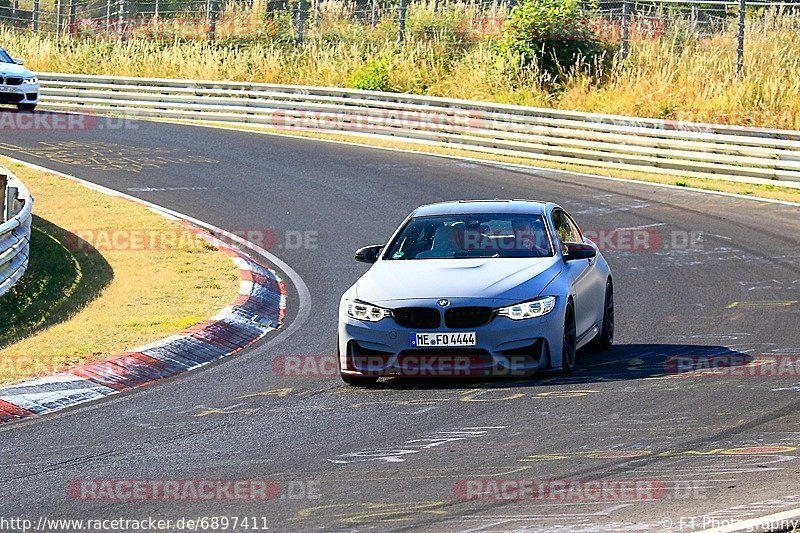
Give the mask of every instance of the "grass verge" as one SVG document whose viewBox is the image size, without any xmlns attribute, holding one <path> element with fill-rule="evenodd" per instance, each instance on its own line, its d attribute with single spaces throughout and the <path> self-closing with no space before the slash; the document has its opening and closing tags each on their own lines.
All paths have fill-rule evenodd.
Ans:
<svg viewBox="0 0 800 533">
<path fill-rule="evenodd" d="M 747 12 L 743 72 L 737 76 L 737 24 L 732 12 L 722 18 L 716 31 L 700 31 L 691 20 L 671 12 L 657 14 L 653 22 L 664 26 L 658 32 L 635 32 L 627 61 L 614 57 L 592 69 L 584 62 L 566 66 L 557 82 L 546 82 L 541 71 L 526 67 L 517 57 L 497 51 L 504 15 L 495 12 L 499 19 L 443 2 L 435 14 L 431 2 L 410 2 L 407 40 L 398 45 L 396 25 L 390 16 L 373 27 L 352 17 L 342 2 L 328 2 L 339 6 L 309 20 L 303 46 L 295 45 L 290 16 L 272 29 L 277 20 L 264 17 L 264 13 L 239 13 L 226 7 L 220 17 L 216 44 L 207 44 L 203 30 L 194 38 L 161 31 L 134 31 L 125 43 L 117 43 L 113 37 L 82 32 L 76 38 L 0 28 L 0 41 L 8 51 L 23 58 L 34 71 L 279 83 L 364 88 L 621 115 L 792 129 L 800 129 L 800 18 L 788 11 L 761 9 Z M 610 36 L 610 50 L 617 50 L 620 44 Z M 477 31 L 489 20 L 493 31 Z M 162 18 L 156 25 L 163 30 L 170 21 Z M 249 28 L 259 30 L 249 38 L 245 38 Z"/>
<path fill-rule="evenodd" d="M 61 177 L 22 166 L 0 158 L 0 163 L 11 169 L 28 187 L 36 199 L 31 244 L 31 260 L 29 270 L 11 292 L 0 298 L 0 384 L 35 376 L 45 375 L 82 362 L 101 359 L 178 332 L 208 318 L 233 301 L 239 286 L 236 268 L 227 256 L 191 234 L 177 222 L 168 220 L 138 204 L 103 194 Z"/>
</svg>

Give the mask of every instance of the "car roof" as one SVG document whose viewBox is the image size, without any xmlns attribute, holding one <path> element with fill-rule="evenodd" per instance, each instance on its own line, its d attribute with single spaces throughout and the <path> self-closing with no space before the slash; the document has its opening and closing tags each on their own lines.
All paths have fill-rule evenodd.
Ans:
<svg viewBox="0 0 800 533">
<path fill-rule="evenodd" d="M 504 200 L 495 199 L 491 200 L 465 200 L 444 202 L 420 206 L 412 213 L 413 217 L 459 214 L 469 214 L 502 213 L 544 215 L 547 205 L 555 205 L 548 202 L 516 199 L 512 200 Z"/>
</svg>

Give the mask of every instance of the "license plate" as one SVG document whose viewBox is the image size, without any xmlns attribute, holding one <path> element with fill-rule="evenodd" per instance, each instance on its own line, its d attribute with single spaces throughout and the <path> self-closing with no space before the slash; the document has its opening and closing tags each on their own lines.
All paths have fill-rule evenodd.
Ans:
<svg viewBox="0 0 800 533">
<path fill-rule="evenodd" d="M 452 332 L 443 333 L 412 333 L 410 336 L 411 345 L 415 347 L 423 347 L 476 346 L 476 332 L 460 332 L 456 333 Z"/>
<path fill-rule="evenodd" d="M 18 90 L 17 88 L 5 86 L 0 85 L 0 92 L 9 93 L 17 92 Z"/>
</svg>

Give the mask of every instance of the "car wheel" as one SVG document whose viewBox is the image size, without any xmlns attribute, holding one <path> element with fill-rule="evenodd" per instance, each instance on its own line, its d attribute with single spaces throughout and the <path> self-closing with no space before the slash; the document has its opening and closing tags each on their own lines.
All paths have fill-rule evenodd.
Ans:
<svg viewBox="0 0 800 533">
<path fill-rule="evenodd" d="M 606 286 L 603 321 L 601 330 L 597 337 L 592 342 L 592 347 L 599 351 L 604 351 L 610 349 L 614 340 L 614 331 L 615 327 L 614 310 L 613 283 L 609 278 Z"/>
<path fill-rule="evenodd" d="M 378 380 L 378 377 L 368 376 L 364 376 L 349 374 L 342 372 L 340 357 L 339 340 L 337 336 L 337 364 L 342 381 L 349 385 L 356 386 L 367 386 L 375 384 Z"/>
<path fill-rule="evenodd" d="M 21 103 L 23 104 L 17 104 L 17 106 L 18 110 L 23 111 L 34 111 L 35 109 L 37 104 Z"/>
<path fill-rule="evenodd" d="M 567 374 L 571 372 L 575 367 L 577 351 L 576 346 L 576 329 L 574 308 L 572 303 L 568 301 L 565 313 L 564 331 L 562 345 L 562 364 L 561 369 L 562 373 Z"/>
</svg>

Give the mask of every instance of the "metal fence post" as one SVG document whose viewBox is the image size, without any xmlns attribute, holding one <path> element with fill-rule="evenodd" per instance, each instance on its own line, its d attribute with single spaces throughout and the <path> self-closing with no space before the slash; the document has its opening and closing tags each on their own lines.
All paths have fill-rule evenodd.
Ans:
<svg viewBox="0 0 800 533">
<path fill-rule="evenodd" d="M 33 4 L 32 21 L 32 31 L 37 32 L 39 28 L 39 20 L 40 0 L 34 0 Z"/>
<path fill-rule="evenodd" d="M 159 18 L 160 4 L 159 0 L 155 0 L 154 13 L 154 18 Z"/>
<path fill-rule="evenodd" d="M 210 0 L 208 7 L 208 14 L 209 24 L 208 39 L 210 44 L 214 43 L 216 39 L 216 25 L 217 13 L 218 5 L 217 0 Z"/>
<path fill-rule="evenodd" d="M 59 34 L 62 32 L 62 0 L 56 0 L 56 33 Z"/>
<path fill-rule="evenodd" d="M 405 40 L 406 24 L 407 0 L 400 0 L 399 15 L 399 31 L 398 40 L 401 44 Z"/>
<path fill-rule="evenodd" d="M 110 36 L 111 32 L 111 26 L 112 4 L 112 0 L 107 0 L 106 11 L 106 18 L 105 22 L 106 32 L 107 36 Z"/>
<path fill-rule="evenodd" d="M 11 14 L 12 20 L 12 25 L 15 26 L 17 25 L 17 12 L 19 8 L 19 0 L 13 0 L 12 3 L 12 10 Z"/>
<path fill-rule="evenodd" d="M 742 75 L 744 63 L 744 51 L 745 29 L 745 16 L 746 0 L 739 0 L 738 26 L 737 45 L 737 57 L 736 74 L 738 78 Z"/>
<path fill-rule="evenodd" d="M 125 0 L 118 0 L 117 25 L 117 30 L 118 38 L 120 42 L 126 42 L 125 13 Z"/>
<path fill-rule="evenodd" d="M 77 4 L 77 0 L 70 0 L 69 9 L 69 16 L 68 20 L 69 34 L 73 36 L 76 34 L 76 18 Z"/>
<path fill-rule="evenodd" d="M 297 29 L 296 42 L 298 45 L 302 45 L 304 40 L 305 23 L 306 19 L 307 11 L 307 4 L 306 0 L 298 0 L 298 9 L 296 21 L 297 22 L 296 31 Z"/>
<path fill-rule="evenodd" d="M 377 24 L 377 16 L 378 10 L 377 1 L 379 0 L 372 0 L 371 5 L 371 28 L 375 28 Z"/>
<path fill-rule="evenodd" d="M 631 4 L 630 0 L 623 0 L 621 27 L 621 50 L 620 52 L 622 61 L 626 60 L 629 54 L 629 41 L 631 10 Z"/>
</svg>

